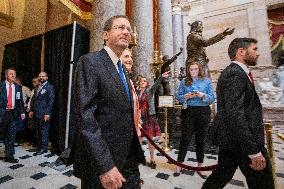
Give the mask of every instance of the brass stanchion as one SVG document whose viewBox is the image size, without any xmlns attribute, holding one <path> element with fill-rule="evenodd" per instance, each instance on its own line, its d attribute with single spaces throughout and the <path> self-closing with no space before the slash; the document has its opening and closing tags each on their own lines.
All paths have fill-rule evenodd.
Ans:
<svg viewBox="0 0 284 189">
<path fill-rule="evenodd" d="M 280 188 L 278 187 L 277 178 L 275 172 L 275 160 L 273 146 L 272 131 L 273 127 L 271 122 L 266 122 L 264 123 L 265 129 L 266 139 L 268 150 L 269 156 L 271 161 L 272 169 L 273 178 L 275 187 L 276 189 Z"/>
<path fill-rule="evenodd" d="M 164 107 L 164 120 L 165 128 L 164 126 L 165 134 L 165 138 L 164 145 L 162 149 L 166 152 L 171 150 L 168 144 L 169 144 L 168 133 L 168 127 L 167 116 L 167 112 L 168 108 L 166 107 Z"/>
<path fill-rule="evenodd" d="M 277 134 L 278 137 L 284 141 L 284 134 Z"/>
</svg>

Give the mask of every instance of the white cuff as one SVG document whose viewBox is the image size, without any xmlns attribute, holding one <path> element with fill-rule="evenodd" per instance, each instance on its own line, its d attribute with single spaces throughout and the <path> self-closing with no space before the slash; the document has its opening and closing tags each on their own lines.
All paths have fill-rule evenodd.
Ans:
<svg viewBox="0 0 284 189">
<path fill-rule="evenodd" d="M 263 155 L 262 154 L 260 151 L 259 153 L 250 155 L 248 155 L 250 159 L 251 158 L 252 159 L 256 157 Z"/>
</svg>

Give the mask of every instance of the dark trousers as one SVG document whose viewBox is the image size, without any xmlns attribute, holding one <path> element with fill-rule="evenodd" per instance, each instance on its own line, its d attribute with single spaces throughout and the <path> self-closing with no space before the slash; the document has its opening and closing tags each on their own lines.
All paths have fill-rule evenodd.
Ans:
<svg viewBox="0 0 284 189">
<path fill-rule="evenodd" d="M 247 184 L 250 189 L 273 189 L 275 188 L 272 175 L 272 169 L 270 161 L 268 155 L 267 150 L 263 147 L 262 153 L 266 160 L 266 168 L 261 171 L 256 171 L 250 168 L 249 165 L 251 162 L 248 156 L 241 156 L 238 154 L 228 151 L 224 150 L 220 150 L 218 158 L 218 164 L 217 169 L 213 171 L 204 184 L 202 189 L 219 189 L 224 188 L 227 183 L 231 180 L 237 168 L 240 167 L 241 172 L 243 173 L 246 178 Z"/>
<path fill-rule="evenodd" d="M 37 136 L 38 142 L 37 141 L 38 149 L 48 150 L 48 143 L 49 133 L 50 121 L 46 121 L 46 123 L 43 119 L 37 118 L 35 118 L 34 121 L 37 132 Z"/>
<path fill-rule="evenodd" d="M 4 139 L 5 151 L 6 157 L 13 157 L 15 153 L 15 151 L 14 146 L 17 129 L 17 119 L 14 118 L 13 114 L 13 110 L 11 111 L 6 111 L 4 116 L 4 120 L 3 125 L 4 123 Z"/>
<path fill-rule="evenodd" d="M 202 163 L 203 163 L 204 157 L 205 138 L 207 134 L 208 129 L 210 120 L 210 116 L 211 112 L 209 106 L 197 106 L 193 107 L 189 107 L 182 112 L 182 134 L 180 143 L 179 148 L 178 159 L 176 159 L 180 162 L 183 162 L 185 158 L 193 133 L 195 132 L 195 138 L 196 150 L 197 162 Z"/>
<path fill-rule="evenodd" d="M 133 163 L 132 161 L 128 161 L 125 166 L 121 172 L 122 176 L 123 175 L 126 180 L 121 189 L 140 189 L 140 174 L 139 170 L 138 165 L 137 163 Z M 81 181 L 81 189 L 103 189 L 102 185 L 100 183 L 99 177 L 97 176 L 92 176 L 94 177 L 82 178 Z"/>
</svg>

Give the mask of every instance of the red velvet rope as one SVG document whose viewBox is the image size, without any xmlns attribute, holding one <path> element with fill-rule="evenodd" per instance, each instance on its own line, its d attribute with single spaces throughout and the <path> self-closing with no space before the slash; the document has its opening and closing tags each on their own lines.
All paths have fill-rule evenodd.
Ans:
<svg viewBox="0 0 284 189">
<path fill-rule="evenodd" d="M 142 127 L 141 129 L 140 129 L 143 134 L 147 139 L 161 154 L 167 158 L 169 162 L 178 166 L 185 169 L 197 171 L 210 171 L 216 169 L 217 165 L 213 165 L 201 167 L 197 167 L 191 166 L 184 164 L 181 163 L 175 160 L 163 151 L 149 136 L 144 130 Z"/>
</svg>

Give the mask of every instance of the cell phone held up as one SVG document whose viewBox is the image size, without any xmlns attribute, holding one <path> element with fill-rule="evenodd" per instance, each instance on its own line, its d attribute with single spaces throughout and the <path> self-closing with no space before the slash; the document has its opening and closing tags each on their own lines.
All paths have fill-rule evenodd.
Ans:
<svg viewBox="0 0 284 189">
<path fill-rule="evenodd" d="M 193 94 L 197 94 L 198 92 L 198 90 L 193 90 L 192 92 Z"/>
</svg>

